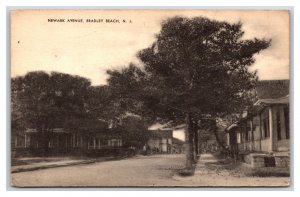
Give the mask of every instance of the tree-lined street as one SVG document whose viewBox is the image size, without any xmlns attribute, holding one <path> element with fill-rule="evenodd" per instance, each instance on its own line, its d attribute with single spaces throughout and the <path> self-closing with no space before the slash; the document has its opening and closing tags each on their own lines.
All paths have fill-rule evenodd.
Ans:
<svg viewBox="0 0 300 197">
<path fill-rule="evenodd" d="M 37 166 L 42 165 L 35 157 L 42 157 L 46 164 L 46 158 L 52 157 L 78 159 L 92 162 L 58 166 L 52 168 L 29 171 L 15 171 L 11 175 L 13 185 L 20 187 L 117 187 L 212 186 L 289 186 L 289 135 L 282 144 L 283 148 L 276 145 L 274 141 L 266 142 L 277 138 L 283 140 L 281 133 L 285 128 L 289 132 L 289 106 L 288 97 L 275 102 L 273 97 L 260 98 L 268 101 L 270 105 L 284 105 L 284 109 L 272 109 L 262 104 L 258 106 L 261 101 L 257 90 L 259 79 L 258 70 L 253 68 L 260 53 L 268 53 L 276 43 L 273 36 L 267 34 L 263 36 L 247 30 L 247 24 L 240 20 L 234 21 L 199 15 L 191 16 L 171 15 L 160 20 L 160 30 L 153 34 L 152 42 L 142 46 L 133 54 L 136 61 L 123 62 L 118 66 L 110 62 L 111 68 L 104 68 L 106 83 L 95 86 L 90 79 L 63 71 L 41 70 L 28 70 L 27 74 L 11 77 L 11 124 L 12 164 L 27 157 L 35 161 Z M 271 154 L 261 158 L 259 169 L 254 163 L 255 158 L 251 153 Z M 107 46 L 97 45 L 94 56 L 85 57 L 91 61 L 98 56 L 98 52 L 105 50 Z M 185 138 L 178 139 L 173 135 L 176 130 L 181 130 Z M 120 48 L 119 43 L 112 43 L 109 48 Z M 156 128 L 159 135 L 154 134 L 153 125 L 160 125 Z M 286 153 L 275 158 L 276 151 Z M 104 160 L 104 157 L 112 157 L 116 160 Z M 233 132 L 226 128 L 237 128 Z M 110 58 L 114 59 L 116 55 L 110 54 Z M 288 91 L 283 96 L 290 96 Z M 262 92 L 268 92 L 266 87 Z"/>
</svg>

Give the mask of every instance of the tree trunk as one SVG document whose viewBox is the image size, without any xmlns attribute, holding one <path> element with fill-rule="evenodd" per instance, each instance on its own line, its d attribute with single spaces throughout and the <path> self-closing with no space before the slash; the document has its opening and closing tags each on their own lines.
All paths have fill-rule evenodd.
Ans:
<svg viewBox="0 0 300 197">
<path fill-rule="evenodd" d="M 198 127 L 196 123 L 192 120 L 190 123 L 191 127 L 190 132 L 191 132 L 192 144 L 192 151 L 191 149 L 193 156 L 193 161 L 195 164 L 197 160 L 198 150 L 198 132 L 197 134 Z"/>
<path fill-rule="evenodd" d="M 187 169 L 191 169 L 194 162 L 194 158 L 193 140 L 193 134 L 191 126 L 191 118 L 189 113 L 187 113 L 186 116 L 186 121 L 185 119 L 186 124 L 185 133 L 185 143 L 186 161 L 186 167 Z"/>
<path fill-rule="evenodd" d="M 214 125 L 213 131 L 216 138 L 217 143 L 221 146 L 223 150 L 227 151 L 226 147 L 224 145 L 221 141 L 218 135 L 217 131 L 217 127 L 215 126 Z"/>
<path fill-rule="evenodd" d="M 195 163 L 196 163 L 196 155 L 195 140 L 195 134 L 193 128 L 190 130 L 191 145 L 192 162 Z"/>
<path fill-rule="evenodd" d="M 196 157 L 199 153 L 199 138 L 198 131 L 197 127 L 194 131 L 195 145 L 195 149 Z"/>
</svg>

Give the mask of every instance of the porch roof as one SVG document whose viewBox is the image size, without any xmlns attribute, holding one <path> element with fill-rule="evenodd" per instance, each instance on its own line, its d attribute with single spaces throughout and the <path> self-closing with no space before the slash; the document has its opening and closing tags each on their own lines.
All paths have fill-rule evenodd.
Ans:
<svg viewBox="0 0 300 197">
<path fill-rule="evenodd" d="M 289 104 L 289 100 L 290 98 L 288 94 L 287 96 L 275 99 L 260 99 L 253 105 L 267 105 L 282 104 Z"/>
<path fill-rule="evenodd" d="M 255 90 L 256 88 L 257 99 L 274 99 L 281 98 L 289 94 L 290 80 L 286 79 L 288 80 L 264 80 L 258 81 Z"/>
</svg>

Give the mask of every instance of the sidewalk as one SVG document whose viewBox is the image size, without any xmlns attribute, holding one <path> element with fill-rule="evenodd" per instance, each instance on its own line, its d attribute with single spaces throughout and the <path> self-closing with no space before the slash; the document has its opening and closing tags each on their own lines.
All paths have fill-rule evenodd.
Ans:
<svg viewBox="0 0 300 197">
<path fill-rule="evenodd" d="M 111 156 L 109 157 L 94 158 L 82 159 L 69 159 L 61 158 L 61 160 L 56 159 L 56 161 L 51 161 L 51 158 L 49 159 L 50 161 L 34 162 L 29 164 L 23 165 L 19 165 L 11 166 L 11 173 L 15 173 L 22 172 L 38 170 L 43 169 L 61 167 L 75 165 L 80 165 L 93 163 L 98 162 L 108 161 L 112 160 L 121 159 L 125 157 L 115 157 Z"/>
<path fill-rule="evenodd" d="M 176 180 L 184 182 L 188 182 L 192 185 L 198 186 L 213 187 L 250 187 L 254 186 L 259 187 L 285 187 L 289 186 L 290 182 L 290 177 L 286 176 L 272 176 L 280 169 L 272 167 L 273 168 L 263 168 L 262 170 L 266 171 L 271 171 L 270 176 L 261 176 L 257 175 L 257 171 L 262 169 L 258 169 L 252 168 L 246 164 L 239 162 L 235 163 L 229 160 L 218 158 L 210 154 L 202 154 L 196 166 L 195 171 L 193 176 L 182 177 L 178 176 L 172 177 Z"/>
</svg>

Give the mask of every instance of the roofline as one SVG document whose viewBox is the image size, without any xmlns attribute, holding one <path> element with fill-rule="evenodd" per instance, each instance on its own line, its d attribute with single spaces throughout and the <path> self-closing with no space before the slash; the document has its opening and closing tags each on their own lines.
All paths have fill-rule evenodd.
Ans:
<svg viewBox="0 0 300 197">
<path fill-rule="evenodd" d="M 272 80 L 268 79 L 270 80 L 266 79 L 268 80 L 258 80 L 258 82 L 265 81 L 290 81 L 290 79 L 270 79 Z"/>
</svg>

